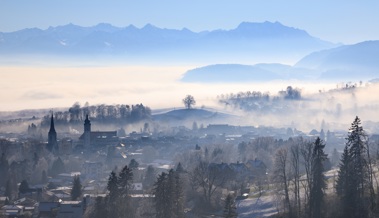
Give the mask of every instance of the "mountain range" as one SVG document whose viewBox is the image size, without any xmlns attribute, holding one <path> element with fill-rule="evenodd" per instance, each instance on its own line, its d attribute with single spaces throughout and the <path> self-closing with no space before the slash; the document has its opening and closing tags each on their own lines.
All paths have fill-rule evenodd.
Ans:
<svg viewBox="0 0 379 218">
<path fill-rule="evenodd" d="M 140 29 L 132 25 L 125 27 L 117 27 L 104 23 L 89 27 L 83 27 L 72 24 L 48 28 L 44 30 L 36 28 L 26 29 L 13 32 L 0 32 L 0 55 L 42 55 L 91 57 L 96 56 L 111 56 L 137 58 L 158 58 L 193 59 L 200 60 L 207 59 L 216 61 L 229 60 L 259 60 L 263 57 L 276 57 L 284 59 L 299 58 L 314 51 L 336 47 L 336 44 L 321 40 L 309 35 L 306 31 L 286 26 L 278 22 L 271 22 L 255 23 L 243 22 L 234 29 L 226 30 L 218 30 L 195 32 L 185 28 L 180 30 L 160 28 L 148 24 Z"/>
<path fill-rule="evenodd" d="M 322 80 L 336 81 L 347 80 L 367 80 L 379 78 L 379 41 L 367 41 L 356 44 L 339 46 L 335 48 L 318 51 L 305 56 L 293 66 L 280 64 L 260 64 L 252 65 L 230 64 L 218 64 L 201 67 L 187 71 L 182 77 L 181 81 L 186 82 L 257 82 L 277 80 L 313 80 L 317 79 Z"/>
</svg>

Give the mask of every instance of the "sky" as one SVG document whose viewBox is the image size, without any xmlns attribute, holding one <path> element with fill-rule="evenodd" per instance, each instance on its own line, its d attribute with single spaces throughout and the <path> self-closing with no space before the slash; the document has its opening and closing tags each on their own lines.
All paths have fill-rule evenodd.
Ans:
<svg viewBox="0 0 379 218">
<path fill-rule="evenodd" d="M 142 27 L 148 23 L 163 28 L 181 29 L 185 27 L 193 31 L 221 29 L 233 29 L 240 23 L 244 21 L 251 22 L 278 21 L 285 25 L 305 30 L 313 36 L 336 43 L 352 44 L 366 40 L 374 40 L 379 39 L 379 30 L 378 26 L 379 20 L 379 1 L 371 0 L 358 1 L 354 0 L 235 0 L 162 0 L 157 1 L 149 0 L 58 0 L 39 0 L 35 1 L 25 0 L 0 0 L 0 32 L 6 32 L 35 27 L 45 29 L 51 26 L 64 25 L 70 23 L 83 26 L 91 26 L 101 23 L 109 23 L 115 26 L 123 27 L 132 24 L 138 27 Z"/>
</svg>

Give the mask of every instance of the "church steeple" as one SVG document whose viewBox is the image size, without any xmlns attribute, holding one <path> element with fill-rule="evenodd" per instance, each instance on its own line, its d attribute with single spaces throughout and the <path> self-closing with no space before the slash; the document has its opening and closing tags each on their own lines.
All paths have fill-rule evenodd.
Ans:
<svg viewBox="0 0 379 218">
<path fill-rule="evenodd" d="M 91 132 L 91 122 L 90 122 L 88 114 L 87 113 L 86 118 L 84 124 L 84 132 Z"/>
<path fill-rule="evenodd" d="M 57 134 L 55 129 L 54 122 L 53 114 L 52 113 L 51 118 L 50 129 L 48 133 L 48 142 L 47 149 L 52 152 L 53 150 L 57 149 L 58 145 L 57 140 Z"/>
<path fill-rule="evenodd" d="M 84 146 L 85 148 L 89 148 L 91 145 L 91 122 L 90 122 L 88 114 L 87 113 L 86 118 L 84 122 Z"/>
<path fill-rule="evenodd" d="M 52 133 L 56 133 L 54 124 L 53 113 L 51 116 L 51 120 L 49 134 Z"/>
</svg>

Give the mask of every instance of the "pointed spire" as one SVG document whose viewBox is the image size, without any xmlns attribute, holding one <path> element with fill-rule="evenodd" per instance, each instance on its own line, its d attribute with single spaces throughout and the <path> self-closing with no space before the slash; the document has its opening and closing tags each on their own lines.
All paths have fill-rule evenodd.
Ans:
<svg viewBox="0 0 379 218">
<path fill-rule="evenodd" d="M 53 112 L 51 116 L 51 121 L 50 128 L 49 132 L 56 132 L 55 129 L 53 116 Z"/>
<path fill-rule="evenodd" d="M 91 122 L 90 122 L 88 114 L 87 113 L 86 118 L 84 124 L 84 131 L 87 132 L 85 131 L 90 132 L 91 132 Z"/>
</svg>

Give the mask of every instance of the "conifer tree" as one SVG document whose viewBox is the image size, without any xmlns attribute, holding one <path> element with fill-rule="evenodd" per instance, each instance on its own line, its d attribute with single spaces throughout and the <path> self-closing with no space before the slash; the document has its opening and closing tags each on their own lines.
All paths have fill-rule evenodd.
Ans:
<svg viewBox="0 0 379 218">
<path fill-rule="evenodd" d="M 184 218 L 184 199 L 182 187 L 179 174 L 175 172 L 175 171 L 171 169 L 168 174 L 164 172 L 160 175 L 159 175 L 157 180 L 155 184 L 154 183 L 154 188 L 153 192 L 155 196 L 154 200 L 156 212 L 156 218 Z"/>
<path fill-rule="evenodd" d="M 6 197 L 8 197 L 8 199 L 12 199 L 12 192 L 13 192 L 12 190 L 11 181 L 8 179 L 6 183 L 5 194 Z"/>
<path fill-rule="evenodd" d="M 41 178 L 41 182 L 44 184 L 48 182 L 48 178 L 45 170 L 43 170 L 42 173 Z"/>
<path fill-rule="evenodd" d="M 82 187 L 81 183 L 80 178 L 79 176 L 75 176 L 73 180 L 73 186 L 71 192 L 71 199 L 74 201 L 79 199 L 77 198 L 80 198 L 82 194 Z"/>
<path fill-rule="evenodd" d="M 183 218 L 185 217 L 184 210 L 184 197 L 182 183 L 180 176 L 180 174 L 177 170 L 175 173 L 175 180 L 174 195 L 175 202 L 174 206 L 175 212 L 175 217 L 178 218 Z"/>
<path fill-rule="evenodd" d="M 97 218 L 106 218 L 108 217 L 107 202 L 107 197 L 103 198 L 104 197 L 97 197 L 95 201 L 94 208 L 94 209 L 90 217 Z"/>
<path fill-rule="evenodd" d="M 136 170 L 139 166 L 139 163 L 134 159 L 132 159 L 129 164 L 129 166 L 132 170 Z"/>
<path fill-rule="evenodd" d="M 131 168 L 129 168 L 126 164 L 119 174 L 117 182 L 119 191 L 120 197 L 125 199 L 129 196 L 131 188 L 132 188 L 133 173 Z"/>
<path fill-rule="evenodd" d="M 359 217 L 364 218 L 368 217 L 369 209 L 368 199 L 372 197 L 372 182 L 369 177 L 371 168 L 368 165 L 367 158 L 367 137 L 361 125 L 360 119 L 356 117 L 349 130 L 345 149 L 341 159 L 339 174 L 336 186 L 336 190 L 341 200 L 341 209 L 344 217 Z"/>
<path fill-rule="evenodd" d="M 155 170 L 153 166 L 149 165 L 147 168 L 144 180 L 143 179 L 143 184 L 146 189 L 148 189 L 152 187 L 154 183 L 156 178 L 156 174 Z"/>
<path fill-rule="evenodd" d="M 117 210 L 118 217 L 123 218 L 130 218 L 134 217 L 135 212 L 131 205 L 130 192 L 132 190 L 132 186 L 133 174 L 132 169 L 125 165 L 119 174 L 117 182 L 119 197 L 117 201 L 117 205 L 115 209 Z"/>
<path fill-rule="evenodd" d="M 235 202 L 232 195 L 230 194 L 228 194 L 225 200 L 224 210 L 223 213 L 223 217 L 226 218 L 236 218 L 237 216 L 236 208 L 235 203 Z"/>
<path fill-rule="evenodd" d="M 107 189 L 109 192 L 109 203 L 114 204 L 117 200 L 119 196 L 118 187 L 118 178 L 115 172 L 113 170 L 108 178 Z"/>
<path fill-rule="evenodd" d="M 179 173 L 183 173 L 185 171 L 183 167 L 180 162 L 179 162 L 176 168 L 176 172 Z"/>
<path fill-rule="evenodd" d="M 167 178 L 167 173 L 163 172 L 159 175 L 155 184 L 154 183 L 154 188 L 153 192 L 155 196 L 154 200 L 156 211 L 156 218 L 168 218 L 166 214 L 166 209 L 165 211 L 167 200 L 166 202 L 167 194 L 166 188 Z"/>
<path fill-rule="evenodd" d="M 326 159 L 326 155 L 323 150 L 325 145 L 320 138 L 317 138 L 314 144 L 312 155 L 312 184 L 310 192 L 310 200 L 309 204 L 311 217 L 314 218 L 318 218 L 322 217 L 322 206 L 324 198 L 324 191 L 327 187 L 326 179 L 324 173 L 324 168 L 323 163 Z"/>
<path fill-rule="evenodd" d="M 23 180 L 20 185 L 19 188 L 19 193 L 23 194 L 29 191 L 30 187 L 29 189 L 29 184 L 28 184 L 27 180 Z"/>
<path fill-rule="evenodd" d="M 2 153 L 0 160 L 0 187 L 3 186 L 5 186 L 8 179 L 9 169 L 9 164 L 7 159 L 4 153 Z"/>
<path fill-rule="evenodd" d="M 113 170 L 108 178 L 107 189 L 109 192 L 107 205 L 108 217 L 118 217 L 117 203 L 119 198 L 118 182 L 118 178 L 115 172 Z"/>
<path fill-rule="evenodd" d="M 65 167 L 64 163 L 59 156 L 53 163 L 50 173 L 53 176 L 55 176 L 65 172 Z"/>
</svg>

